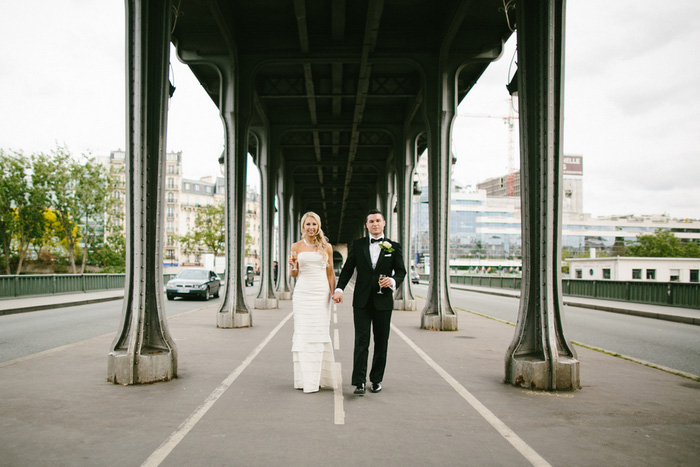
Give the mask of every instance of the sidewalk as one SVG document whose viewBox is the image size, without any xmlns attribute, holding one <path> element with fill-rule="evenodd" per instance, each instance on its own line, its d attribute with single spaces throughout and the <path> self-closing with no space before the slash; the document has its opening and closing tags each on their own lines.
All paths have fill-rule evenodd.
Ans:
<svg viewBox="0 0 700 467">
<path fill-rule="evenodd" d="M 606 466 L 694 465 L 700 455 L 700 383 L 578 346 L 582 390 L 558 393 L 532 391 L 503 384 L 504 355 L 514 333 L 512 326 L 459 310 L 459 330 L 450 333 L 420 330 L 420 312 L 393 311 L 387 372 L 382 393 L 354 397 L 350 383 L 353 337 L 351 304 L 345 303 L 334 310 L 331 330 L 341 382 L 339 390 L 325 389 L 315 394 L 305 394 L 292 388 L 291 340 L 292 336 L 291 301 L 281 301 L 279 310 L 252 310 L 254 327 L 239 329 L 216 329 L 216 305 L 201 308 L 169 319 L 168 327 L 178 348 L 178 378 L 172 381 L 126 388 L 106 382 L 107 354 L 113 333 L 0 365 L 0 425 L 0 466 L 194 466 L 402 466 Z"/>
<path fill-rule="evenodd" d="M 700 310 L 696 309 L 657 305 L 635 303 L 623 301 L 605 300 L 581 297 L 567 296 L 562 297 L 564 305 L 583 308 L 588 308 L 597 310 L 677 322 L 695 325 L 700 325 Z M 517 298 L 521 295 L 519 290 L 481 287 L 474 286 L 458 285 L 452 284 L 451 288 L 487 294 L 504 296 Z"/>
<path fill-rule="evenodd" d="M 696 325 L 700 325 L 700 310 L 667 306 L 642 304 L 618 301 L 593 299 L 580 297 L 564 296 L 564 305 L 594 309 L 598 310 L 677 322 Z M 123 299 L 123 289 L 110 290 L 86 293 L 51 295 L 0 300 L 0 315 L 72 306 L 83 304 Z M 452 285 L 452 288 L 469 291 L 517 298 L 520 294 L 519 290 L 457 285 Z"/>
<path fill-rule="evenodd" d="M 124 295 L 124 289 L 114 289 L 102 291 L 79 293 L 56 294 L 36 296 L 31 296 L 7 299 L 0 300 L 0 315 L 42 310 L 66 307 L 92 303 L 96 303 L 114 300 L 121 300 Z"/>
</svg>

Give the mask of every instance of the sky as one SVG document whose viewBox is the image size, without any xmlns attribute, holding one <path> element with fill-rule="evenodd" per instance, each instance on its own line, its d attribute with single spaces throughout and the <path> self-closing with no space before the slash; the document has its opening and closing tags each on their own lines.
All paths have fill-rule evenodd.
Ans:
<svg viewBox="0 0 700 467">
<path fill-rule="evenodd" d="M 672 217 L 700 219 L 700 4 L 696 0 L 567 0 L 564 111 L 564 155 L 583 155 L 584 211 L 595 216 L 667 214 Z M 0 148 L 6 151 L 49 152 L 60 144 L 75 154 L 109 155 L 110 151 L 125 148 L 125 123 L 124 2 L 120 0 L 24 0 L 20 2 L 0 0 Z M 516 67 L 514 35 L 499 60 L 493 62 L 459 107 L 453 130 L 453 150 L 457 160 L 453 178 L 466 185 L 505 174 L 511 158 L 514 169 L 519 166 L 517 123 L 511 134 L 504 119 L 511 112 L 506 87 Z M 189 178 L 219 175 L 218 159 L 224 147 L 223 130 L 217 109 L 185 65 L 172 54 L 171 79 L 177 87 L 169 108 L 167 149 L 183 152 L 183 172 Z"/>
</svg>

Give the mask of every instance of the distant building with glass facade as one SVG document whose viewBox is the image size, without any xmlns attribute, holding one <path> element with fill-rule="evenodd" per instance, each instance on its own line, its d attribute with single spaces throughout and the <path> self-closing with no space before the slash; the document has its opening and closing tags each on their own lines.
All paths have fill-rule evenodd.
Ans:
<svg viewBox="0 0 700 467">
<path fill-rule="evenodd" d="M 450 265 L 453 270 L 465 270 L 473 272 L 518 272 L 521 265 L 522 251 L 521 208 L 519 190 L 517 196 L 489 196 L 489 192 L 503 194 L 508 180 L 506 176 L 488 180 L 483 186 L 489 190 L 470 187 L 462 187 L 453 181 L 449 225 L 450 247 Z M 670 231 L 679 239 L 700 242 L 700 221 L 687 219 L 672 219 L 665 215 L 623 216 L 594 217 L 582 211 L 582 180 L 578 170 L 576 175 L 565 175 L 563 182 L 564 197 L 562 201 L 563 206 L 562 239 L 563 257 L 588 257 L 591 250 L 613 256 L 620 253 L 625 244 L 633 242 L 638 235 L 654 233 L 658 228 Z M 418 265 L 419 272 L 425 272 L 425 265 L 429 263 L 429 235 L 427 173 L 425 161 L 417 167 L 415 178 L 422 194 L 413 196 L 411 262 Z M 517 178 L 510 181 L 519 185 L 519 172 Z"/>
</svg>

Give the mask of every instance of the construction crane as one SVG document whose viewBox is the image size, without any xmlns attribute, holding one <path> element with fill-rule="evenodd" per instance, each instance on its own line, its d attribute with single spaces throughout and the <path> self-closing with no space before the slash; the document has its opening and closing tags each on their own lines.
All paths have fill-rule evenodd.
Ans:
<svg viewBox="0 0 700 467">
<path fill-rule="evenodd" d="M 491 118 L 503 120 L 508 127 L 508 156 L 506 182 L 506 190 L 507 196 L 517 196 L 515 184 L 515 171 L 514 163 L 515 141 L 515 121 L 519 119 L 515 112 L 512 100 L 512 98 L 508 98 L 508 104 L 509 111 L 507 115 L 471 114 L 473 113 L 459 114 L 460 117 L 477 118 Z"/>
</svg>

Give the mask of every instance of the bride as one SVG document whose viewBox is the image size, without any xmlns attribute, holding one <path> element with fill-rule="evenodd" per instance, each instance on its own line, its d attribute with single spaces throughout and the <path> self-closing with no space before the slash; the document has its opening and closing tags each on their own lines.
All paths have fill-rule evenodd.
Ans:
<svg viewBox="0 0 700 467">
<path fill-rule="evenodd" d="M 294 387 L 306 393 L 318 392 L 320 387 L 335 388 L 334 358 L 329 331 L 331 296 L 334 290 L 336 279 L 332 264 L 332 248 L 321 229 L 320 217 L 315 212 L 306 212 L 301 221 L 302 239 L 292 245 L 289 261 L 291 277 L 296 278 L 293 297 L 294 332 L 292 346 L 294 373 Z"/>
</svg>

